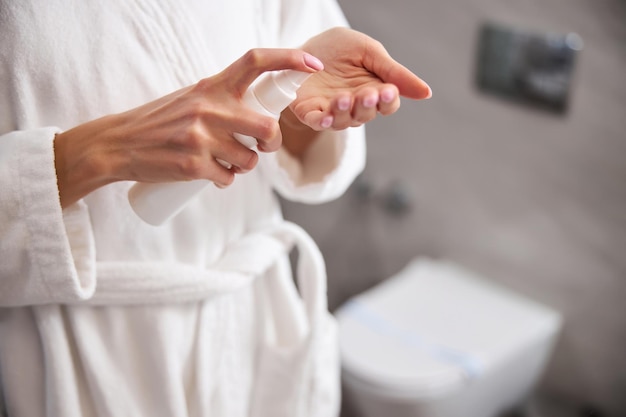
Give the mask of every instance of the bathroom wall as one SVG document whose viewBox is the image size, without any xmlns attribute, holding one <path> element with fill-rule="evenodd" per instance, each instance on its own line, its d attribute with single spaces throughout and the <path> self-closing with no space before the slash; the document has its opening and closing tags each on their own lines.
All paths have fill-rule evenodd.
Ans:
<svg viewBox="0 0 626 417">
<path fill-rule="evenodd" d="M 405 101 L 398 114 L 372 122 L 368 129 L 368 165 L 358 184 L 339 200 L 316 207 L 284 202 L 285 216 L 303 225 L 319 243 L 328 263 L 330 307 L 335 308 L 347 298 L 371 286 L 398 271 L 415 255 L 451 259 L 497 282 L 562 312 L 565 327 L 541 386 L 542 394 L 573 407 L 588 403 L 600 406 L 611 416 L 626 416 L 626 2 L 619 0 L 535 0 L 513 1 L 479 0 L 340 0 L 352 26 L 382 41 L 393 56 L 423 77 L 434 89 L 433 99 L 417 103 Z M 477 29 L 485 18 L 530 29 L 577 33 L 584 39 L 584 49 L 577 64 L 570 110 L 564 117 L 479 93 L 472 83 Z M 395 210 L 387 204 L 395 186 L 410 206 L 408 210 Z"/>
</svg>

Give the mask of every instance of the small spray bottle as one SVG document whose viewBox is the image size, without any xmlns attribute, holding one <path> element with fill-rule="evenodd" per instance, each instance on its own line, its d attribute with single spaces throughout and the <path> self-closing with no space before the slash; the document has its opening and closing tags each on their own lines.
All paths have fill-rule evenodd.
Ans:
<svg viewBox="0 0 626 417">
<path fill-rule="evenodd" d="M 184 182 L 160 183 L 138 183 L 132 186 L 128 194 L 129 201 L 136 214 L 143 220 L 152 225 L 160 225 L 177 214 L 184 208 L 188 201 L 203 190 L 210 182 L 206 180 L 195 180 Z M 250 87 L 244 95 L 243 100 L 250 108 L 259 113 L 278 120 L 282 111 L 296 98 L 296 91 L 311 74 L 290 70 L 269 72 Z M 256 139 L 236 133 L 233 136 L 241 143 L 252 150 L 257 144 Z M 229 167 L 228 162 L 217 160 L 223 165 Z"/>
</svg>

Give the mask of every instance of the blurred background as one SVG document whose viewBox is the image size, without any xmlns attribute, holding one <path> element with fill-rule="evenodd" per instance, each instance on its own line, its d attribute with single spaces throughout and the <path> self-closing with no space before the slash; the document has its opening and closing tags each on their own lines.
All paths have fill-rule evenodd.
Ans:
<svg viewBox="0 0 626 417">
<path fill-rule="evenodd" d="M 306 228 L 321 247 L 327 261 L 330 309 L 398 272 L 417 255 L 453 261 L 493 281 L 562 313 L 563 325 L 556 348 L 539 385 L 540 404 L 545 416 L 626 416 L 626 1 L 620 0 L 339 0 L 352 26 L 381 41 L 392 55 L 427 81 L 434 91 L 433 99 L 420 102 L 404 101 L 399 113 L 368 124 L 368 165 L 363 174 L 341 199 L 316 207 L 284 202 L 285 216 Z M 576 56 L 566 107 L 562 113 L 490 94 L 478 88 L 475 81 L 479 38 L 484 22 L 540 33 L 577 33 L 585 44 Z"/>
</svg>

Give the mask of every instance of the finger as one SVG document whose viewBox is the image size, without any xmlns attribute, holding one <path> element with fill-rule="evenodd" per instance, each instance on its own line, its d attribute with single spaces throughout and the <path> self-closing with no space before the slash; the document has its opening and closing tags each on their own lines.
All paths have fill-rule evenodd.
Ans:
<svg viewBox="0 0 626 417">
<path fill-rule="evenodd" d="M 265 116 L 246 108 L 241 108 L 238 114 L 230 116 L 223 126 L 232 134 L 237 134 L 255 139 L 253 140 L 245 139 L 244 145 L 252 146 L 256 145 L 260 151 L 267 152 L 271 152 L 277 150 L 282 142 L 282 138 L 278 121 L 271 117 Z"/>
<path fill-rule="evenodd" d="M 334 99 L 331 105 L 331 109 L 333 120 L 332 127 L 339 130 L 349 128 L 352 124 L 352 117 L 353 97 L 348 93 L 341 93 Z"/>
<path fill-rule="evenodd" d="M 233 171 L 227 168 L 218 161 L 214 160 L 209 162 L 209 167 L 210 173 L 208 177 L 218 188 L 225 188 L 233 183 L 235 175 Z"/>
<path fill-rule="evenodd" d="M 258 147 L 259 151 L 264 152 L 275 152 L 281 147 L 282 143 L 282 134 L 279 127 L 275 131 L 275 135 L 269 138 L 258 139 Z M 276 122 L 276 123 L 278 127 L 278 123 Z"/>
<path fill-rule="evenodd" d="M 379 88 L 379 95 L 380 99 L 378 105 L 378 111 L 383 115 L 389 115 L 395 113 L 399 109 L 400 105 L 400 99 L 398 89 L 395 85 L 391 84 L 386 84 Z"/>
<path fill-rule="evenodd" d="M 240 58 L 229 66 L 220 75 L 224 76 L 224 81 L 231 90 L 243 94 L 249 86 L 258 76 L 267 71 L 271 71 L 288 69 L 293 70 L 311 73 L 319 71 L 323 69 L 323 65 L 321 61 L 315 57 L 299 49 L 281 49 L 258 48 L 250 50 Z"/>
<path fill-rule="evenodd" d="M 240 173 L 247 172 L 253 169 L 258 162 L 258 157 L 257 153 L 240 144 L 235 138 L 231 137 L 227 139 L 220 141 L 221 146 L 218 148 L 213 150 L 212 155 L 217 162 L 223 167 L 234 172 Z"/>
<path fill-rule="evenodd" d="M 315 110 L 307 113 L 303 119 L 305 124 L 313 129 L 313 130 L 320 131 L 328 129 L 332 127 L 334 122 L 334 116 L 319 110 Z"/>
<path fill-rule="evenodd" d="M 378 90 L 374 88 L 369 87 L 358 91 L 355 97 L 355 103 L 353 107 L 352 118 L 353 126 L 357 126 L 365 123 L 375 118 L 378 110 L 379 96 Z"/>
<path fill-rule="evenodd" d="M 291 108 L 294 115 L 304 124 L 317 131 L 321 131 L 332 127 L 334 119 L 331 109 L 331 105 L 327 99 L 318 96 L 298 102 L 295 106 Z"/>
<path fill-rule="evenodd" d="M 210 154 L 213 160 L 215 160 L 223 167 L 238 173 L 247 172 L 253 169 L 256 165 L 258 161 L 258 157 L 257 153 L 238 142 L 235 138 L 225 133 L 224 136 L 215 141 L 210 150 Z"/>
<path fill-rule="evenodd" d="M 246 143 L 255 142 L 259 151 L 266 152 L 274 152 L 280 148 L 282 141 L 282 136 L 278 121 L 270 117 L 262 116 L 253 112 L 247 120 L 236 127 L 236 133 L 245 136 L 250 137 L 255 139 L 255 141 L 247 140 Z"/>
<path fill-rule="evenodd" d="M 432 97 L 432 91 L 429 85 L 424 81 L 405 67 L 398 63 L 392 60 L 390 60 L 387 64 L 385 76 L 381 77 L 383 82 L 393 84 L 397 86 L 400 95 L 412 99 L 426 99 Z"/>
</svg>

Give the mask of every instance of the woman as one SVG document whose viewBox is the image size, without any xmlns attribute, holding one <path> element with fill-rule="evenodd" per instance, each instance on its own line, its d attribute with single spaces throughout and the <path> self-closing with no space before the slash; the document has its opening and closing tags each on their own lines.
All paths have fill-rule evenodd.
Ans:
<svg viewBox="0 0 626 417">
<path fill-rule="evenodd" d="M 127 1 L 29 1 L 0 3 L 1 56 L 0 171 L 0 409 L 9 416 L 156 416 L 335 415 L 338 407 L 337 365 L 331 320 L 325 312 L 323 266 L 316 249 L 301 229 L 283 222 L 274 191 L 289 199 L 314 203 L 339 197 L 364 165 L 363 122 L 398 110 L 401 95 L 415 99 L 430 97 L 430 89 L 423 81 L 389 57 L 381 45 L 363 34 L 338 27 L 347 25 L 334 0 L 240 0 L 224 2 Z M 158 228 L 143 223 L 131 210 L 126 195 L 133 182 L 167 182 L 202 178 L 215 183 L 168 223 Z M 259 74 L 282 68 L 312 73 L 278 123 L 250 111 L 241 101 L 242 94 Z M 295 294 L 286 255 L 295 240 L 301 250 L 301 284 L 304 302 Z M 259 155 L 234 141 L 234 132 L 257 137 Z M 216 159 L 227 161 L 233 168 L 224 168 Z"/>
</svg>

